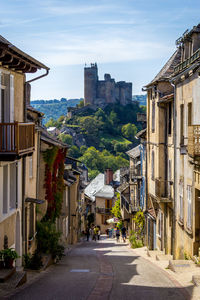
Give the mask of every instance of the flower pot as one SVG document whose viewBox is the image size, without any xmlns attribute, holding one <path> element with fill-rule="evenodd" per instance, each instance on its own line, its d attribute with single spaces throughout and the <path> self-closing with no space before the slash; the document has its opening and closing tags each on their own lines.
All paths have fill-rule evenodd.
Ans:
<svg viewBox="0 0 200 300">
<path fill-rule="evenodd" d="M 5 267 L 7 269 L 12 269 L 13 268 L 13 264 L 14 260 L 13 258 L 8 257 L 4 259 Z"/>
</svg>

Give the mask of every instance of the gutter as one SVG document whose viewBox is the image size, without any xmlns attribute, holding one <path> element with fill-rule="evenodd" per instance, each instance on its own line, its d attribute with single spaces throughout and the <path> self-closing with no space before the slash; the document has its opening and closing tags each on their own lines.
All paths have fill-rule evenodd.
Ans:
<svg viewBox="0 0 200 300">
<path fill-rule="evenodd" d="M 36 77 L 30 80 L 25 82 L 25 84 L 28 83 L 35 81 L 44 77 L 48 75 L 49 74 L 49 70 L 51 69 L 47 68 L 46 69 L 46 73 Z"/>
</svg>

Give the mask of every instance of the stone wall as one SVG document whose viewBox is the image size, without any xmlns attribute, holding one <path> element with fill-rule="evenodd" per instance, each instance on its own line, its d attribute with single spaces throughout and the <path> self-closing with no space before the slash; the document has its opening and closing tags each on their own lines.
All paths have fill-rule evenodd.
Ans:
<svg viewBox="0 0 200 300">
<path fill-rule="evenodd" d="M 98 71 L 97 64 L 91 64 L 91 67 L 84 67 L 84 105 L 96 105 L 100 104 L 119 103 L 122 105 L 126 105 L 132 101 L 132 83 L 128 83 L 124 81 L 117 82 L 112 78 L 110 74 L 104 74 L 104 80 L 98 80 Z"/>
</svg>

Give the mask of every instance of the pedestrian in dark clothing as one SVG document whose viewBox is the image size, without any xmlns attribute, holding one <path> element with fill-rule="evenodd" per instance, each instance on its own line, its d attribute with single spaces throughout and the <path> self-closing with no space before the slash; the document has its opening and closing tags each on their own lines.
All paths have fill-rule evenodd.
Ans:
<svg viewBox="0 0 200 300">
<path fill-rule="evenodd" d="M 124 227 L 123 226 L 121 230 L 122 234 L 122 238 L 125 243 L 126 241 L 126 228 Z"/>
<path fill-rule="evenodd" d="M 87 241 L 89 241 L 90 233 L 90 231 L 88 227 L 86 229 L 86 233 Z"/>
</svg>

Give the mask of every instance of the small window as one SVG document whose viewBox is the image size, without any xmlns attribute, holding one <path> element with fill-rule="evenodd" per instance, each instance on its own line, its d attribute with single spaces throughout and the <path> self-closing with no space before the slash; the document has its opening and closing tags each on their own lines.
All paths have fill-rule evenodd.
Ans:
<svg viewBox="0 0 200 300">
<path fill-rule="evenodd" d="M 12 163 L 11 165 L 10 163 L 10 209 L 16 209 L 17 205 L 17 201 L 18 197 L 17 192 L 17 184 L 18 186 L 17 179 L 18 181 L 17 174 L 17 167 L 16 163 Z"/>
<path fill-rule="evenodd" d="M 189 103 L 188 106 L 188 126 L 191 126 L 192 124 L 192 103 Z"/>
<path fill-rule="evenodd" d="M 29 178 L 32 179 L 33 177 L 33 159 L 31 155 L 29 158 Z"/>
<path fill-rule="evenodd" d="M 180 221 L 183 221 L 183 181 L 180 181 L 179 188 L 179 215 Z"/>
<path fill-rule="evenodd" d="M 168 134 L 171 135 L 172 131 L 172 104 L 173 103 L 169 102 L 168 111 Z"/>
<path fill-rule="evenodd" d="M 155 132 L 155 101 L 152 101 L 152 132 Z"/>
<path fill-rule="evenodd" d="M 162 234 L 162 228 L 163 216 L 162 212 L 159 212 L 159 218 L 158 222 L 159 220 L 158 229 L 158 234 L 161 238 Z"/>
<path fill-rule="evenodd" d="M 154 164 L 154 151 L 152 151 L 152 155 L 151 159 L 152 157 L 151 164 L 151 177 L 153 181 L 155 179 L 155 175 Z"/>
<path fill-rule="evenodd" d="M 5 215 L 8 211 L 8 165 L 7 165 L 3 167 L 3 212 Z"/>
<path fill-rule="evenodd" d="M 192 186 L 188 185 L 187 188 L 187 226 L 190 230 L 192 227 Z"/>
<path fill-rule="evenodd" d="M 180 105 L 180 144 L 183 145 L 184 143 L 184 105 Z"/>
</svg>

